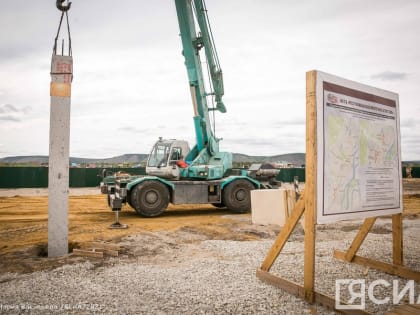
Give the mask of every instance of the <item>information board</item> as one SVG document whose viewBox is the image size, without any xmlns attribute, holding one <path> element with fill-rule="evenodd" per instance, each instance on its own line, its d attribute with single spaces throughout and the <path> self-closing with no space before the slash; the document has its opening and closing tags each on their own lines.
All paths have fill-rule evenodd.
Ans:
<svg viewBox="0 0 420 315">
<path fill-rule="evenodd" d="M 398 94 L 358 83 L 325 73 L 317 71 L 316 87 L 317 143 L 317 223 L 326 223 L 342 220 L 362 218 L 393 214 L 402 212 L 402 185 Z"/>
</svg>

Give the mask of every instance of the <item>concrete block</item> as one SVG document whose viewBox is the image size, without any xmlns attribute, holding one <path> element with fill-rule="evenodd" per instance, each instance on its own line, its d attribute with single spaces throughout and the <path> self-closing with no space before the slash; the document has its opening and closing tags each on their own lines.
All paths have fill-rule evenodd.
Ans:
<svg viewBox="0 0 420 315">
<path fill-rule="evenodd" d="M 285 199 L 286 198 L 286 194 L 284 189 L 269 189 L 265 190 L 252 190 L 251 193 L 252 222 L 254 224 L 259 224 L 263 225 L 274 224 L 281 226 L 283 226 L 286 219 L 287 203 Z"/>
</svg>

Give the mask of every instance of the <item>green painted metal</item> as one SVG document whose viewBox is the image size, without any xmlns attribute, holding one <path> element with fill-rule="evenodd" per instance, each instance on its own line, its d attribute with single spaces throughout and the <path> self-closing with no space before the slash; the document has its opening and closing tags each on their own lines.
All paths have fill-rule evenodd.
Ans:
<svg viewBox="0 0 420 315">
<path fill-rule="evenodd" d="M 222 189 L 229 184 L 234 181 L 238 179 L 243 179 L 247 180 L 253 184 L 256 189 L 260 188 L 261 184 L 259 181 L 255 180 L 254 179 L 247 176 L 237 175 L 239 176 L 230 176 L 226 178 L 225 179 L 221 184 L 221 189 Z"/>
<path fill-rule="evenodd" d="M 145 181 L 151 181 L 156 180 L 164 184 L 170 188 L 172 191 L 174 188 L 174 184 L 169 181 L 166 180 L 159 177 L 153 176 L 142 176 L 130 181 L 127 185 L 127 190 L 129 191 L 134 187 L 140 183 L 144 182 Z"/>
<path fill-rule="evenodd" d="M 0 188 L 44 188 L 48 187 L 48 167 L 0 167 Z M 70 168 L 70 187 L 98 187 L 101 180 L 100 174 L 101 175 L 103 168 Z M 294 176 L 298 176 L 300 182 L 305 182 L 305 168 L 291 168 L 289 169 L 281 169 L 279 175 L 277 175 L 276 180 L 284 182 L 293 182 Z M 113 172 L 125 172 L 134 175 L 145 175 L 145 168 L 107 168 L 106 170 Z M 256 185 L 259 183 L 248 177 L 244 176 L 234 176 L 229 178 L 221 185 L 223 187 L 233 180 L 232 178 L 245 178 L 251 181 Z M 411 173 L 413 178 L 420 178 L 420 167 L 412 167 L 412 171 Z M 404 166 L 402 172 L 404 178 L 408 177 Z M 164 183 L 171 187 L 170 182 L 160 179 Z"/>
<path fill-rule="evenodd" d="M 48 167 L 0 167 L 0 188 L 43 188 L 48 186 Z"/>
<path fill-rule="evenodd" d="M 190 0 L 177 0 L 175 1 L 181 38 L 183 49 L 182 53 L 185 59 L 185 63 L 192 95 L 193 101 L 195 105 L 194 112 L 194 123 L 196 134 L 196 138 L 198 151 L 200 151 L 204 148 L 204 144 L 208 141 L 208 136 L 211 135 L 211 126 L 207 123 L 209 121 L 207 105 L 207 101 L 205 96 L 203 76 L 200 57 L 198 52 L 200 47 L 195 26 L 192 4 Z"/>
<path fill-rule="evenodd" d="M 204 0 L 194 0 L 195 9 L 196 11 L 197 21 L 200 27 L 201 35 L 201 39 L 204 45 L 206 58 L 208 65 L 213 88 L 213 94 L 215 95 L 216 109 L 223 113 L 227 111 L 222 101 L 222 97 L 224 94 L 223 76 L 213 38 L 210 25 L 208 20 L 207 9 Z"/>
<path fill-rule="evenodd" d="M 224 93 L 222 71 L 220 66 L 211 31 L 207 14 L 207 10 L 203 0 L 175 0 L 177 14 L 183 50 L 183 55 L 185 59 L 194 111 L 194 123 L 196 138 L 196 144 L 186 157 L 186 161 L 190 162 L 188 169 L 183 171 L 181 175 L 188 178 L 203 179 L 205 180 L 222 178 L 224 173 L 232 167 L 232 154 L 219 152 L 219 140 L 213 133 L 208 111 L 217 110 L 223 113 L 227 111 L 222 101 L 222 97 Z M 210 75 L 212 91 L 206 91 L 205 88 L 202 64 L 200 57 L 200 50 L 204 48 L 205 57 Z M 207 96 L 214 96 L 216 106 L 213 108 L 208 108 Z M 206 172 L 203 168 L 212 168 L 213 171 Z M 222 159 L 213 159 L 213 157 L 218 156 Z M 195 17 L 198 24 L 196 26 Z"/>
<path fill-rule="evenodd" d="M 199 150 L 201 151 L 204 147 L 204 140 L 202 135 L 201 126 L 201 117 L 199 116 L 195 116 L 194 118 L 193 116 L 194 128 L 196 133 L 196 137 L 197 145 L 196 143 L 197 151 Z M 193 155 L 194 151 L 189 151 L 191 152 L 188 157 L 191 161 L 197 156 L 197 154 Z"/>
<path fill-rule="evenodd" d="M 97 169 L 87 168 L 72 168 L 74 169 L 70 169 L 70 187 L 94 187 L 98 185 L 98 181 L 100 181 L 99 173 Z"/>
<path fill-rule="evenodd" d="M 420 178 L 420 167 L 411 167 L 411 177 L 414 178 Z M 405 165 L 402 169 L 402 174 L 403 178 L 407 178 L 407 168 Z"/>
<path fill-rule="evenodd" d="M 48 167 L 0 167 L 0 188 L 44 188 L 48 187 Z M 69 187 L 95 187 L 99 185 L 103 168 L 70 168 L 69 173 Z M 145 175 L 145 168 L 107 168 L 106 170 L 113 172 L 119 172 L 117 171 L 126 172 L 135 175 Z"/>
<path fill-rule="evenodd" d="M 294 181 L 294 177 L 297 176 L 300 183 L 301 182 L 305 182 L 305 169 L 303 168 L 282 168 L 281 170 L 280 168 L 280 173 L 276 176 L 276 180 L 283 182 L 292 182 Z"/>
</svg>

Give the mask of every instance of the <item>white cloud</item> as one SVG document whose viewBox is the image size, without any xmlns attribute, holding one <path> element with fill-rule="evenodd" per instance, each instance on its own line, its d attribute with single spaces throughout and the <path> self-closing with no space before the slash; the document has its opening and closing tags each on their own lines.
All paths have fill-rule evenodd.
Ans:
<svg viewBox="0 0 420 315">
<path fill-rule="evenodd" d="M 0 105 L 0 121 L 11 122 L 21 122 L 25 117 L 31 110 L 31 106 L 26 106 L 22 108 L 19 108 L 11 104 L 2 104 L 4 105 Z"/>
<path fill-rule="evenodd" d="M 403 80 L 407 79 L 408 75 L 408 73 L 400 72 L 386 71 L 385 71 L 371 75 L 371 78 L 374 79 L 386 80 L 390 81 L 397 80 Z"/>
<path fill-rule="evenodd" d="M 420 41 L 420 26 L 418 22 L 419 1 L 409 0 L 398 3 L 391 1 L 300 1 L 296 2 L 239 0 L 228 1 L 214 0 L 207 3 L 214 36 L 225 78 L 225 94 L 226 114 L 217 114 L 217 136 L 224 138 L 221 145 L 226 150 L 257 155 L 266 154 L 270 155 L 305 151 L 305 71 L 317 69 L 382 88 L 398 92 L 400 96 L 403 159 L 419 159 L 420 153 L 412 145 L 420 131 L 418 125 L 410 121 L 411 117 L 420 117 L 420 109 L 417 105 L 420 82 L 420 53 L 417 46 Z M 73 43 L 74 65 L 74 80 L 72 89 L 71 154 L 87 157 L 106 157 L 126 153 L 146 153 L 158 137 L 181 138 L 194 142 L 191 103 L 186 72 L 184 67 L 174 2 L 128 0 L 118 6 L 111 0 L 98 1 L 87 0 L 75 3 L 69 11 Z M 11 104 L 20 110 L 18 117 L 4 112 L 0 123 L 0 142 L 4 144 L 1 155 L 48 154 L 48 148 L 50 59 L 59 13 L 52 2 L 27 2 L 17 0 L 3 3 L 0 20 L 2 46 L 0 50 L 0 104 Z M 34 129 L 33 140 L 29 142 L 27 131 Z M 21 121 L 10 121 L 6 116 L 14 117 Z M 5 127 L 14 124 L 14 128 Z"/>
</svg>

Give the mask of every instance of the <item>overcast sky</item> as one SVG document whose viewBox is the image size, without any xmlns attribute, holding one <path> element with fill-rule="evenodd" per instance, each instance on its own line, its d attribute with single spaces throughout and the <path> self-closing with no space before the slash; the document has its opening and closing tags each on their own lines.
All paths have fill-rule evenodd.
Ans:
<svg viewBox="0 0 420 315">
<path fill-rule="evenodd" d="M 267 0 L 206 0 L 210 20 L 224 76 L 226 114 L 217 113 L 216 134 L 223 139 L 222 150 L 253 155 L 271 155 L 305 151 L 305 72 L 315 69 L 394 92 L 399 94 L 403 160 L 420 160 L 420 131 L 420 0 L 336 0 L 299 1 Z M 70 155 L 77 157 L 110 157 L 126 153 L 147 153 L 158 137 L 184 139 L 194 144 L 193 115 L 174 2 L 169 0 L 146 1 L 142 0 L 74 0 L 69 12 L 73 46 L 74 74 L 72 89 Z M 0 157 L 19 155 L 48 155 L 50 98 L 49 94 L 51 53 L 60 15 L 53 0 L 30 1 L 16 0 L 0 0 Z"/>
</svg>

